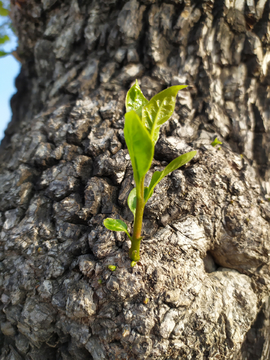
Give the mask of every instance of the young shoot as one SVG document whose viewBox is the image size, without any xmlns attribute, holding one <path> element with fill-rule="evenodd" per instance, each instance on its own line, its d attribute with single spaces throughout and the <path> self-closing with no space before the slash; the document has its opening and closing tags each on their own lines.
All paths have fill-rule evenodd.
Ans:
<svg viewBox="0 0 270 360">
<path fill-rule="evenodd" d="M 216 145 L 222 144 L 222 142 L 218 140 L 217 136 L 213 142 L 211 142 L 211 144 L 214 148 Z"/>
<path fill-rule="evenodd" d="M 130 156 L 135 184 L 135 188 L 130 193 L 127 200 L 128 205 L 134 216 L 134 221 L 133 236 L 130 235 L 124 222 L 120 220 L 108 218 L 104 220 L 104 226 L 108 229 L 114 231 L 121 231 L 125 232 L 131 241 L 131 247 L 128 254 L 134 265 L 140 258 L 140 244 L 142 239 L 141 235 L 144 209 L 147 202 L 153 194 L 155 187 L 165 176 L 187 163 L 196 155 L 196 151 L 189 152 L 178 157 L 168 164 L 163 171 L 155 171 L 152 176 L 149 186 L 145 186 L 145 177 L 151 166 L 154 155 L 154 148 L 159 136 L 160 127 L 170 118 L 174 111 L 176 98 L 178 91 L 187 87 L 187 85 L 179 85 L 170 87 L 156 95 L 149 101 L 145 98 L 141 90 L 137 81 L 129 90 L 126 97 L 126 109 L 124 131 L 124 136 Z"/>
</svg>

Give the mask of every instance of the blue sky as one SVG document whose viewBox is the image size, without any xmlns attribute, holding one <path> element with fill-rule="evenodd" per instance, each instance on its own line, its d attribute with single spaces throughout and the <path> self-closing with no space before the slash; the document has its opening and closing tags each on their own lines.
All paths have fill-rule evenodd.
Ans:
<svg viewBox="0 0 270 360">
<path fill-rule="evenodd" d="M 15 83 L 15 79 L 19 72 L 20 68 L 20 63 L 11 55 L 9 55 L 4 57 L 0 58 L 0 143 L 4 136 L 4 131 L 11 119 L 10 99 L 12 95 L 16 92 Z M 16 40 L 15 35 L 12 40 L 7 44 L 6 44 L 0 48 L 8 52 L 16 48 Z"/>
</svg>

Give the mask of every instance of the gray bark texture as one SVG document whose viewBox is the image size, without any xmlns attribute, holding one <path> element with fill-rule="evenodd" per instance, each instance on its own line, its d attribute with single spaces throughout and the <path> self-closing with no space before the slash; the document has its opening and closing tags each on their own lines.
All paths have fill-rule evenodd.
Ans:
<svg viewBox="0 0 270 360">
<path fill-rule="evenodd" d="M 270 318 L 269 294 L 270 290 L 270 175 L 270 2 L 265 0 L 173 0 L 163 1 L 141 0 L 40 0 L 13 3 L 11 13 L 19 38 L 18 56 L 22 59 L 22 70 L 16 82 L 18 91 L 12 100 L 13 117 L 1 145 L 0 158 L 0 286 L 1 360 L 136 360 L 207 359 L 269 360 Z M 133 269 L 128 258 L 129 242 L 124 235 L 106 230 L 102 224 L 104 217 L 117 217 L 125 220 L 132 230 L 133 216 L 126 205 L 127 196 L 134 185 L 131 166 L 123 135 L 125 94 L 136 78 L 148 99 L 162 89 L 175 84 L 189 84 L 189 88 L 179 93 L 174 114 L 168 124 L 163 126 L 150 173 L 163 168 L 171 160 L 183 153 L 194 149 L 199 152 L 191 162 L 162 181 L 157 187 L 145 210 L 141 260 Z M 224 143 L 219 147 L 209 145 L 216 137 Z M 117 265 L 115 272 L 108 270 L 108 265 Z"/>
</svg>

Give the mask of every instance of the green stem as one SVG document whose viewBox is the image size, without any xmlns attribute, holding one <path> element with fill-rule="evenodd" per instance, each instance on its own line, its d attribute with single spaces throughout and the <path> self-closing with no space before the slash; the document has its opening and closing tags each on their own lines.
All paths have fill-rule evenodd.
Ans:
<svg viewBox="0 0 270 360">
<path fill-rule="evenodd" d="M 131 244 L 132 242 L 129 252 L 130 259 L 133 261 L 139 261 L 140 259 L 140 243 L 142 238 L 141 235 L 143 216 L 145 203 L 144 200 L 144 176 L 136 187 L 137 191 L 136 196 L 137 198 L 136 209 L 134 225 L 134 229 Z"/>
<path fill-rule="evenodd" d="M 136 262 L 140 260 L 140 246 L 141 238 L 137 240 L 132 240 L 131 247 L 129 250 L 129 255 L 131 260 Z"/>
</svg>

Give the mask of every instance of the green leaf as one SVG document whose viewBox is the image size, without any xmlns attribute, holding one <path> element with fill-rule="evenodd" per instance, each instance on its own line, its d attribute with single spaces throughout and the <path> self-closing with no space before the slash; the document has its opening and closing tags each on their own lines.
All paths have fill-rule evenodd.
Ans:
<svg viewBox="0 0 270 360">
<path fill-rule="evenodd" d="M 130 156 L 134 174 L 134 178 L 136 186 L 145 175 L 149 169 L 151 165 L 154 153 L 154 146 L 147 130 L 143 125 L 139 117 L 136 112 L 133 110 L 125 114 L 125 118 L 124 135 Z"/>
<path fill-rule="evenodd" d="M 166 176 L 173 171 L 177 169 L 182 166 L 188 162 L 196 155 L 197 151 L 193 151 L 186 153 L 178 157 L 168 164 L 164 170 L 162 172 L 158 171 L 154 172 L 154 173 L 150 182 L 148 196 L 147 195 L 147 200 L 152 196 L 155 186 Z"/>
<path fill-rule="evenodd" d="M 132 189 L 128 197 L 127 201 L 129 208 L 133 214 L 135 218 L 136 208 L 137 201 L 136 192 L 136 188 L 135 188 L 133 189 Z"/>
<path fill-rule="evenodd" d="M 159 132 L 160 126 L 164 123 L 170 118 L 174 111 L 176 98 L 178 91 L 182 89 L 187 87 L 187 85 L 176 85 L 178 86 L 173 86 L 159 93 L 152 98 L 142 109 L 142 121 L 144 125 L 148 130 L 151 138 L 155 145 L 157 141 L 159 136 Z"/>
<path fill-rule="evenodd" d="M 136 192 L 136 188 L 135 188 L 133 189 L 132 189 L 128 197 L 127 201 L 128 205 L 134 216 L 135 218 L 136 211 L 137 199 Z M 144 198 L 145 202 L 147 201 L 148 191 L 149 191 L 148 187 L 144 187 Z"/>
<path fill-rule="evenodd" d="M 4 8 L 3 3 L 4 2 L 0 1 L 0 16 L 8 16 L 9 15 L 9 11 L 8 10 Z"/>
<path fill-rule="evenodd" d="M 108 265 L 108 269 L 113 272 L 114 271 L 117 269 L 117 266 L 113 265 Z"/>
<path fill-rule="evenodd" d="M 210 144 L 214 147 L 219 144 L 221 144 L 223 143 L 219 141 L 218 138 L 214 138 L 216 139 Z"/>
<path fill-rule="evenodd" d="M 140 88 L 137 80 L 136 79 L 136 83 L 131 87 L 126 96 L 126 104 L 125 102 L 126 107 L 126 111 L 128 112 L 132 110 L 136 111 L 139 116 L 141 117 L 142 111 L 142 107 L 148 103 L 148 101 L 144 96 Z"/>
<path fill-rule="evenodd" d="M 150 182 L 148 195 L 147 197 L 147 201 L 153 194 L 153 192 L 155 187 L 162 179 L 162 172 L 158 171 L 154 172 L 153 174 Z"/>
<path fill-rule="evenodd" d="M 0 44 L 4 44 L 6 42 L 10 40 L 9 36 L 7 35 L 3 35 L 5 36 L 0 36 Z"/>
<path fill-rule="evenodd" d="M 131 240 L 131 237 L 129 233 L 128 234 L 127 226 L 124 222 L 118 219 L 117 219 L 108 218 L 103 221 L 103 225 L 108 229 L 114 231 L 122 231 L 126 233 Z"/>
<path fill-rule="evenodd" d="M 149 191 L 149 187 L 144 187 L 144 202 L 146 203 L 147 202 L 147 198 Z"/>
<path fill-rule="evenodd" d="M 193 151 L 186 153 L 178 157 L 169 163 L 166 167 L 162 172 L 162 178 L 166 176 L 170 173 L 189 162 L 197 153 L 197 151 Z"/>
<path fill-rule="evenodd" d="M 10 54 L 11 53 L 8 53 L 4 51 L 0 50 L 0 57 L 3 57 Z"/>
</svg>

